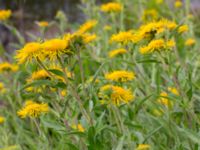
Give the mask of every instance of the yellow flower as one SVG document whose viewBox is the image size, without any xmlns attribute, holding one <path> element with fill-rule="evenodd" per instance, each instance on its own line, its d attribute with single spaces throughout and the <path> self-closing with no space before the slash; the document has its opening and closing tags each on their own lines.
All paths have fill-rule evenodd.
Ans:
<svg viewBox="0 0 200 150">
<path fill-rule="evenodd" d="M 50 24 L 46 21 L 41 21 L 37 23 L 38 25 L 38 26 L 42 27 L 46 27 Z"/>
<path fill-rule="evenodd" d="M 145 38 L 148 38 L 155 35 L 156 34 L 158 34 L 164 32 L 166 30 L 172 30 L 176 28 L 177 26 L 177 24 L 175 22 L 167 20 L 168 19 L 162 19 L 158 21 L 153 21 L 143 25 L 140 27 L 137 34 L 138 34 L 139 41 Z"/>
<path fill-rule="evenodd" d="M 122 48 L 118 49 L 116 49 L 109 52 L 109 57 L 112 58 L 117 56 L 120 55 L 127 53 L 127 50 Z"/>
<path fill-rule="evenodd" d="M 64 54 L 68 54 L 69 52 L 69 50 L 67 48 L 69 44 L 68 41 L 67 41 L 63 39 L 59 39 L 55 38 L 57 39 L 52 39 L 45 41 L 42 45 L 42 47 L 44 51 L 45 56 L 49 58 L 50 60 L 54 60 L 58 57 L 56 56 L 60 56 Z"/>
<path fill-rule="evenodd" d="M 31 77 L 27 79 L 27 82 L 31 82 L 37 80 L 45 79 L 50 78 L 50 77 L 46 70 L 42 69 L 37 71 L 36 71 L 32 73 Z"/>
<path fill-rule="evenodd" d="M 192 38 L 190 38 L 186 40 L 185 43 L 186 46 L 191 46 L 195 44 L 196 42 L 196 40 Z"/>
<path fill-rule="evenodd" d="M 11 10 L 0 10 L 0 21 L 4 21 L 10 18 L 11 14 L 12 14 Z"/>
<path fill-rule="evenodd" d="M 119 71 L 115 71 L 111 73 L 105 74 L 105 78 L 108 80 L 119 82 L 125 82 L 133 80 L 135 78 L 135 74 L 133 72 L 123 71 L 125 70 L 121 70 Z"/>
<path fill-rule="evenodd" d="M 113 12 L 120 12 L 122 9 L 122 5 L 120 3 L 114 2 L 111 2 L 101 5 L 101 8 L 100 8 L 102 12 L 108 12 L 106 13 Z"/>
<path fill-rule="evenodd" d="M 79 131 L 80 132 L 84 132 L 85 131 L 84 127 L 80 124 L 76 125 L 72 125 L 72 128 Z"/>
<path fill-rule="evenodd" d="M 135 149 L 138 150 L 146 150 L 150 149 L 150 145 L 148 144 L 139 144 L 137 148 Z"/>
<path fill-rule="evenodd" d="M 77 33 L 82 34 L 89 31 L 90 30 L 94 27 L 96 26 L 97 22 L 97 20 L 88 20 L 88 21 L 81 25 L 78 31 L 77 32 Z"/>
<path fill-rule="evenodd" d="M 186 25 L 183 25 L 179 27 L 178 30 L 179 33 L 183 33 L 188 31 L 189 29 L 190 28 Z"/>
<path fill-rule="evenodd" d="M 161 50 L 162 49 L 169 49 L 174 47 L 175 46 L 175 42 L 172 40 L 170 40 L 166 42 L 162 39 L 155 39 L 157 40 L 152 40 L 148 45 L 140 48 L 140 53 L 142 54 L 146 54 Z"/>
<path fill-rule="evenodd" d="M 47 113 L 49 110 L 48 105 L 45 103 L 41 103 L 41 104 L 31 101 L 27 101 L 29 102 L 26 102 L 24 107 L 20 110 L 17 112 L 18 116 L 22 118 L 29 117 L 38 117 L 43 113 Z"/>
<path fill-rule="evenodd" d="M 113 28 L 109 25 L 105 25 L 103 29 L 106 31 L 108 31 L 112 29 Z"/>
<path fill-rule="evenodd" d="M 165 92 L 161 92 L 160 97 L 158 100 L 159 103 L 167 107 L 171 107 L 172 106 L 172 102 L 168 99 L 168 94 Z"/>
<path fill-rule="evenodd" d="M 2 124 L 5 120 L 5 118 L 1 116 L 0 117 L 0 124 Z"/>
<path fill-rule="evenodd" d="M 61 96 L 65 97 L 67 95 L 67 91 L 65 90 L 63 90 L 60 92 Z"/>
<path fill-rule="evenodd" d="M 105 104 L 107 99 L 109 101 L 112 103 L 117 106 L 121 104 L 122 103 L 128 103 L 133 100 L 134 100 L 134 97 L 131 91 L 118 86 L 108 85 L 110 84 L 106 85 L 100 88 L 100 91 L 99 96 L 104 99 L 100 101 L 104 103 Z"/>
<path fill-rule="evenodd" d="M 173 87 L 168 87 L 168 91 L 169 91 L 174 94 L 178 96 L 179 96 L 179 93 L 177 89 Z"/>
<path fill-rule="evenodd" d="M 83 41 L 86 45 L 87 44 L 97 39 L 97 35 L 95 34 L 83 34 L 82 37 L 83 35 L 82 39 L 83 37 Z"/>
<path fill-rule="evenodd" d="M 119 103 L 128 103 L 134 99 L 134 97 L 131 91 L 118 86 L 112 86 L 111 100 L 113 104 L 117 105 L 117 106 L 121 104 Z"/>
<path fill-rule="evenodd" d="M 182 4 L 181 0 L 176 0 L 174 4 L 175 7 L 178 8 L 182 7 L 183 3 Z"/>
<path fill-rule="evenodd" d="M 27 43 L 22 49 L 19 50 L 18 49 L 15 57 L 18 61 L 20 65 L 21 64 L 25 62 L 29 62 L 36 58 L 43 59 L 42 50 L 41 44 L 40 43 L 32 42 L 31 43 Z"/>
<path fill-rule="evenodd" d="M 110 42 L 116 42 L 124 44 L 126 44 L 130 42 L 132 42 L 136 43 L 138 40 L 138 39 L 137 35 L 133 34 L 132 31 L 123 31 L 122 33 L 122 31 L 116 34 L 113 34 L 110 39 Z"/>
<path fill-rule="evenodd" d="M 8 71 L 16 72 L 18 70 L 18 66 L 16 65 L 11 64 L 8 62 L 4 62 L 0 64 L 0 72 L 10 72 Z"/>
<path fill-rule="evenodd" d="M 156 20 L 158 16 L 158 12 L 154 9 L 149 9 L 151 10 L 145 10 L 143 14 L 142 19 L 144 21 L 146 21 L 150 19 L 151 20 Z"/>
</svg>

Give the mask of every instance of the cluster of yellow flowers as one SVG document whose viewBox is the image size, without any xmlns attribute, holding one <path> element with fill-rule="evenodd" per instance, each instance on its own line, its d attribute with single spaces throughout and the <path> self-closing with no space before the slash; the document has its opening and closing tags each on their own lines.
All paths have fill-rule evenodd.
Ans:
<svg viewBox="0 0 200 150">
<path fill-rule="evenodd" d="M 32 101 L 31 100 L 26 102 L 24 107 L 16 113 L 22 118 L 29 117 L 37 117 L 42 113 L 47 113 L 49 110 L 48 105 L 45 103 L 40 104 Z"/>
<path fill-rule="evenodd" d="M 11 10 L 0 10 L 0 21 L 4 21 L 10 18 L 11 14 L 12 14 Z"/>
</svg>

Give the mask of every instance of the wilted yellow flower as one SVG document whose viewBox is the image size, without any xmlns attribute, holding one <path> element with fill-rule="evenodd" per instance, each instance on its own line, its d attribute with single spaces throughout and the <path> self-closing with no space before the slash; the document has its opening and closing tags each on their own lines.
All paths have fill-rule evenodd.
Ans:
<svg viewBox="0 0 200 150">
<path fill-rule="evenodd" d="M 150 145 L 148 144 L 139 144 L 137 148 L 135 149 L 138 150 L 149 150 L 150 149 Z"/>
<path fill-rule="evenodd" d="M 183 33 L 188 31 L 189 29 L 190 28 L 186 25 L 183 25 L 179 27 L 178 30 L 179 33 Z"/>
<path fill-rule="evenodd" d="M 100 8 L 102 12 L 120 12 L 122 9 L 122 5 L 120 3 L 114 2 L 111 2 L 101 5 L 101 8 Z"/>
<path fill-rule="evenodd" d="M 114 58 L 113 57 L 127 53 L 127 50 L 122 48 L 118 49 L 116 49 L 109 52 L 109 54 L 108 54 L 110 58 Z"/>
<path fill-rule="evenodd" d="M 185 43 L 186 46 L 191 46 L 195 44 L 196 42 L 196 40 L 192 38 L 190 38 L 186 40 Z"/>
<path fill-rule="evenodd" d="M 42 50 L 41 44 L 36 42 L 30 42 L 32 43 L 28 43 L 21 49 L 19 51 L 18 49 L 15 57 L 21 65 L 23 63 L 25 62 L 29 62 L 36 58 L 43 59 Z"/>
<path fill-rule="evenodd" d="M 171 107 L 172 106 L 172 102 L 168 99 L 168 94 L 165 92 L 161 92 L 160 97 L 158 100 L 159 103 L 167 107 Z"/>
<path fill-rule="evenodd" d="M 0 72 L 7 72 L 11 71 L 14 72 L 18 70 L 18 66 L 16 65 L 11 64 L 8 62 L 4 62 L 0 64 Z"/>
<path fill-rule="evenodd" d="M 132 31 L 123 31 L 122 33 L 122 31 L 116 34 L 113 34 L 110 39 L 110 42 L 116 42 L 124 44 L 126 44 L 130 42 L 134 42 L 134 43 L 138 41 L 138 39 L 137 35 L 133 34 Z"/>
<path fill-rule="evenodd" d="M 142 54 L 146 54 L 161 50 L 162 49 L 169 49 L 174 47 L 175 46 L 175 42 L 172 40 L 170 40 L 166 42 L 162 39 L 155 39 L 157 40 L 152 40 L 148 45 L 140 48 L 140 53 Z"/>
<path fill-rule="evenodd" d="M 42 44 L 43 52 L 44 50 L 44 55 L 46 56 L 51 60 L 53 60 L 57 59 L 57 56 L 60 56 L 64 54 L 68 54 L 69 53 L 69 49 L 67 49 L 69 44 L 68 41 L 67 41 L 63 39 L 54 38 L 56 39 L 51 39 L 46 41 Z"/>
<path fill-rule="evenodd" d="M 42 27 L 46 27 L 50 24 L 46 21 L 39 21 L 41 22 L 37 22 L 38 26 Z"/>
<path fill-rule="evenodd" d="M 149 10 L 145 10 L 143 14 L 142 19 L 144 21 L 146 21 L 150 19 L 151 20 L 156 20 L 158 17 L 158 13 L 155 9 L 151 9 Z"/>
<path fill-rule="evenodd" d="M 18 116 L 22 118 L 29 117 L 38 117 L 43 113 L 47 113 L 49 111 L 48 104 L 45 103 L 41 103 L 41 104 L 31 101 L 27 101 L 29 102 L 26 102 L 24 107 L 20 110 L 17 112 Z"/>
<path fill-rule="evenodd" d="M 8 17 L 9 19 L 12 13 L 11 10 L 0 10 L 0 21 L 4 21 L 8 19 Z"/>
<path fill-rule="evenodd" d="M 177 89 L 173 87 L 168 87 L 168 91 L 169 91 L 174 94 L 178 96 L 179 96 L 179 93 Z"/>
<path fill-rule="evenodd" d="M 80 132 L 84 132 L 85 131 L 84 127 L 80 124 L 76 125 L 72 125 L 72 128 L 79 131 Z"/>
<path fill-rule="evenodd" d="M 119 71 L 115 71 L 111 73 L 105 74 L 105 78 L 108 80 L 119 82 L 125 82 L 133 80 L 135 78 L 135 74 L 133 72 L 123 71 L 125 70 L 121 70 Z"/>
<path fill-rule="evenodd" d="M 178 8 L 182 7 L 183 4 L 181 0 L 176 0 L 174 4 L 175 7 Z"/>
<path fill-rule="evenodd" d="M 103 29 L 106 31 L 108 31 L 112 29 L 113 28 L 109 25 L 105 25 Z"/>
<path fill-rule="evenodd" d="M 5 118 L 1 116 L 0 117 L 0 124 L 4 122 L 5 120 Z"/>
<path fill-rule="evenodd" d="M 88 21 L 81 25 L 77 32 L 77 33 L 82 34 L 89 31 L 90 30 L 94 27 L 95 27 L 98 22 L 96 21 L 98 20 L 88 20 Z"/>
</svg>

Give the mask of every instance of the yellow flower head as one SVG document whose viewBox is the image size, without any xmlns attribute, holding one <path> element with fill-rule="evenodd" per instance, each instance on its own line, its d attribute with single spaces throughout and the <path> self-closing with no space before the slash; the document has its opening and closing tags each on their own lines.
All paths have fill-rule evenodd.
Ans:
<svg viewBox="0 0 200 150">
<path fill-rule="evenodd" d="M 22 118 L 29 117 L 38 117 L 43 113 L 47 113 L 49 110 L 48 105 L 45 103 L 41 103 L 41 104 L 31 101 L 27 101 L 29 102 L 26 102 L 24 107 L 20 110 L 17 112 L 18 116 Z"/>
<path fill-rule="evenodd" d="M 58 57 L 57 56 L 63 55 L 61 54 L 66 54 L 70 51 L 67 48 L 69 44 L 68 41 L 67 41 L 63 39 L 59 39 L 55 38 L 57 39 L 52 39 L 45 41 L 42 45 L 43 50 L 46 57 L 47 56 L 50 60 L 54 60 Z"/>
<path fill-rule="evenodd" d="M 186 40 L 185 43 L 186 46 L 191 46 L 195 44 L 196 42 L 196 40 L 192 38 L 190 38 Z"/>
<path fill-rule="evenodd" d="M 60 92 L 61 96 L 65 97 L 67 95 L 67 91 L 65 90 L 63 90 Z"/>
<path fill-rule="evenodd" d="M 31 82 L 37 80 L 45 79 L 50 78 L 50 77 L 46 70 L 42 69 L 37 71 L 36 71 L 32 73 L 31 77 L 27 79 L 27 82 Z"/>
<path fill-rule="evenodd" d="M 139 144 L 137 148 L 135 149 L 138 150 L 149 150 L 150 149 L 150 145 L 148 144 Z"/>
<path fill-rule="evenodd" d="M 76 125 L 72 125 L 72 128 L 79 131 L 80 132 L 84 132 L 85 131 L 84 127 L 80 124 Z"/>
<path fill-rule="evenodd" d="M 122 5 L 120 3 L 114 2 L 111 2 L 101 5 L 101 8 L 100 8 L 102 12 L 108 12 L 106 13 L 115 12 L 120 12 L 122 9 Z"/>
<path fill-rule="evenodd" d="M 113 104 L 117 105 L 117 106 L 121 104 L 119 103 L 128 103 L 134 99 L 134 97 L 131 91 L 118 86 L 112 86 L 111 100 Z"/>
<path fill-rule="evenodd" d="M 111 73 L 105 74 L 105 78 L 108 80 L 119 82 L 125 82 L 133 80 L 135 78 L 135 74 L 133 72 L 123 71 L 125 70 L 121 70 L 119 71 L 115 71 Z"/>
<path fill-rule="evenodd" d="M 104 99 L 100 101 L 102 102 L 102 101 L 106 103 L 105 101 L 107 100 L 114 104 L 114 105 L 118 105 L 117 106 L 121 104 L 122 103 L 128 103 L 133 100 L 134 100 L 134 97 L 131 91 L 118 86 L 108 85 L 110 84 L 106 85 L 100 88 L 100 91 L 99 96 Z"/>
<path fill-rule="evenodd" d="M 22 49 L 18 50 L 17 51 L 15 58 L 18 60 L 19 64 L 21 64 L 28 61 L 29 62 L 36 58 L 43 59 L 42 50 L 41 44 L 40 43 L 32 42 L 31 43 L 27 43 Z"/>
<path fill-rule="evenodd" d="M 98 20 L 88 20 L 88 21 L 81 25 L 78 30 L 77 33 L 81 34 L 85 33 L 89 31 L 96 26 L 98 22 L 96 21 Z"/>
<path fill-rule="evenodd" d="M 117 57 L 115 56 L 121 55 L 127 53 L 127 50 L 122 48 L 118 49 L 116 49 L 109 52 L 109 54 L 108 54 L 110 58 Z"/>
<path fill-rule="evenodd" d="M 138 41 L 138 37 L 134 34 L 133 35 L 132 31 L 123 31 L 122 33 L 122 31 L 116 34 L 113 34 L 110 39 L 110 42 L 116 42 L 124 44 L 126 44 L 130 42 L 132 42 L 136 43 Z"/>
<path fill-rule="evenodd" d="M 156 51 L 160 51 L 162 49 L 170 49 L 174 47 L 175 46 L 175 42 L 172 40 L 170 40 L 166 42 L 162 39 L 155 39 L 157 40 L 152 40 L 148 45 L 140 48 L 140 53 L 142 54 L 146 54 L 151 53 Z"/>
<path fill-rule="evenodd" d="M 18 66 L 16 65 L 11 64 L 8 62 L 4 62 L 0 64 L 0 72 L 7 72 L 11 71 L 12 72 L 16 72 L 18 70 Z"/>
<path fill-rule="evenodd" d="M 177 89 L 173 87 L 168 87 L 168 91 L 169 91 L 174 94 L 178 96 L 179 96 L 179 93 Z"/>
<path fill-rule="evenodd" d="M 163 0 L 156 0 L 157 5 L 158 4 L 162 4 L 163 2 Z"/>
<path fill-rule="evenodd" d="M 183 25 L 178 28 L 178 33 L 183 33 L 188 31 L 189 29 L 189 27 L 187 25 Z"/>
<path fill-rule="evenodd" d="M 11 10 L 0 10 L 0 21 L 4 21 L 10 18 L 11 14 L 12 14 Z"/>
<path fill-rule="evenodd" d="M 83 41 L 86 45 L 87 44 L 97 39 L 97 35 L 95 34 L 84 34 L 82 35 Z"/>
<path fill-rule="evenodd" d="M 0 124 L 2 124 L 5 120 L 5 118 L 1 116 L 0 117 Z"/>
<path fill-rule="evenodd" d="M 167 107 L 171 107 L 172 106 L 172 102 L 168 99 L 168 94 L 165 92 L 161 92 L 160 94 L 160 98 L 158 100 L 159 103 Z"/>
<path fill-rule="evenodd" d="M 175 8 L 179 8 L 182 7 L 183 4 L 181 0 L 176 0 L 174 4 Z"/>
<path fill-rule="evenodd" d="M 39 27 L 46 27 L 50 24 L 46 21 L 41 21 L 37 23 Z"/>
</svg>

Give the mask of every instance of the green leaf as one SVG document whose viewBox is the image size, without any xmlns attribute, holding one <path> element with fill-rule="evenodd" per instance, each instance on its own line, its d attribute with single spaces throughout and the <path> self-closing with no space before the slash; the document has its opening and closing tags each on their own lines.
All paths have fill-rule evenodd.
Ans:
<svg viewBox="0 0 200 150">
<path fill-rule="evenodd" d="M 62 71 L 55 69 L 51 69 L 47 70 L 54 74 L 59 76 L 64 77 L 64 73 Z"/>
</svg>

